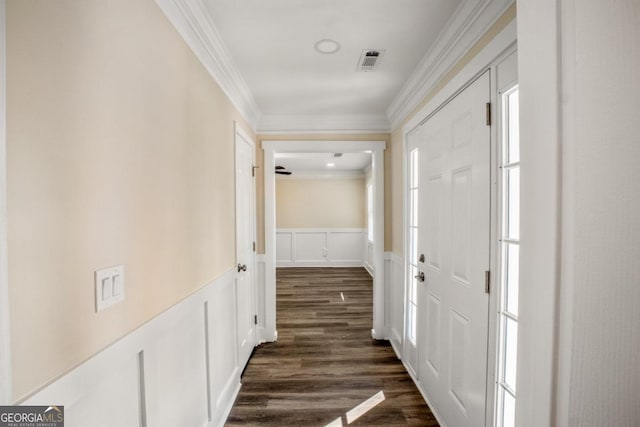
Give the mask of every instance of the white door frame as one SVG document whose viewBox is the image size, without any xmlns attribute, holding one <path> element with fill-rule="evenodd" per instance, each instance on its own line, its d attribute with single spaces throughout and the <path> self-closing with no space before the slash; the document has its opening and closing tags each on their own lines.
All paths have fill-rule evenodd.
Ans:
<svg viewBox="0 0 640 427">
<path fill-rule="evenodd" d="M 276 255 L 275 240 L 276 223 L 275 194 L 275 153 L 308 153 L 361 152 L 370 151 L 372 155 L 372 170 L 374 194 L 374 232 L 373 265 L 375 272 L 373 280 L 373 314 L 372 337 L 376 339 L 385 339 L 387 334 L 385 329 L 384 272 L 384 151 L 386 147 L 386 141 L 262 141 L 264 152 L 265 236 L 265 291 L 264 306 L 265 320 L 264 341 L 273 341 L 277 340 L 276 316 L 275 259 Z"/>
<path fill-rule="evenodd" d="M 0 405 L 12 404 L 11 350 L 10 345 L 9 310 L 7 246 L 7 198 L 6 175 L 6 47 L 6 27 L 5 12 L 6 0 L 0 0 Z"/>
</svg>

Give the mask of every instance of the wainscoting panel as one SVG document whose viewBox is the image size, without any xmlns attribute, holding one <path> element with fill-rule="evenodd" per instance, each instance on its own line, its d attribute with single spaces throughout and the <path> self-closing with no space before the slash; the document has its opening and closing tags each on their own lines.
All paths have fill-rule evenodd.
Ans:
<svg viewBox="0 0 640 427">
<path fill-rule="evenodd" d="M 365 238 L 365 251 L 364 266 L 373 278 L 375 272 L 373 258 L 373 242 L 367 241 L 369 240 Z"/>
<path fill-rule="evenodd" d="M 365 249 L 366 230 L 358 228 L 337 228 L 333 229 L 276 229 L 276 267 L 306 267 L 323 266 L 328 267 L 351 266 L 362 266 L 366 255 Z"/>
<path fill-rule="evenodd" d="M 327 233 L 323 232 L 307 232 L 299 231 L 292 234 L 293 238 L 294 260 L 301 262 L 327 262 Z"/>
<path fill-rule="evenodd" d="M 222 276 L 151 320 L 47 386 L 20 404 L 43 405 L 56 404 L 65 406 L 66 425 L 70 427 L 148 426 L 220 426 L 224 424 L 240 386 L 240 372 L 236 352 L 236 332 L 235 269 L 231 269 Z"/>
<path fill-rule="evenodd" d="M 389 334 L 388 338 L 399 358 L 403 357 L 404 304 L 404 269 L 403 258 L 392 252 L 385 252 L 385 325 Z"/>
</svg>

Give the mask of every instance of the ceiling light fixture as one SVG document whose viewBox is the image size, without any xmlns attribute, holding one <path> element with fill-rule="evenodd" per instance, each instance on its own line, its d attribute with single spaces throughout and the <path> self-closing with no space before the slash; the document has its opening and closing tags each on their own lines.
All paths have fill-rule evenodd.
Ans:
<svg viewBox="0 0 640 427">
<path fill-rule="evenodd" d="M 340 48 L 340 44 L 334 40 L 330 39 L 321 39 L 314 44 L 314 48 L 318 53 L 325 54 L 332 54 L 337 52 Z"/>
<path fill-rule="evenodd" d="M 327 167 L 333 167 L 336 165 L 333 163 L 327 163 Z"/>
</svg>

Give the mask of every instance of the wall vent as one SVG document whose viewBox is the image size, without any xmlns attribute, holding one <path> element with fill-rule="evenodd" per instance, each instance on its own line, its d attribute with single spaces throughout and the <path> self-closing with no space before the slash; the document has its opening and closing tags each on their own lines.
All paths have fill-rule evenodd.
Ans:
<svg viewBox="0 0 640 427">
<path fill-rule="evenodd" d="M 362 51 L 360 58 L 358 62 L 357 71 L 364 71 L 362 72 L 374 71 L 377 67 L 382 57 L 384 56 L 385 50 L 378 50 L 366 49 Z"/>
</svg>

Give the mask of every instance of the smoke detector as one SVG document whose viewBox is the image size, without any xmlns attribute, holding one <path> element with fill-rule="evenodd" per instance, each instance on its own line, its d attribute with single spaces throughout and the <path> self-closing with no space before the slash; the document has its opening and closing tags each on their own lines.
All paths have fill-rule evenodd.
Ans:
<svg viewBox="0 0 640 427">
<path fill-rule="evenodd" d="M 385 50 L 383 49 L 380 50 L 376 49 L 366 49 L 362 51 L 360 58 L 358 62 L 357 71 L 364 71 L 362 72 L 374 71 L 377 67 L 381 58 L 384 56 Z"/>
</svg>

